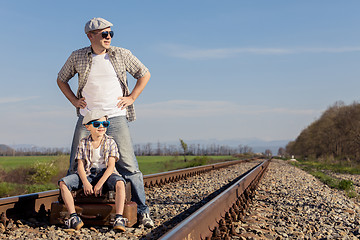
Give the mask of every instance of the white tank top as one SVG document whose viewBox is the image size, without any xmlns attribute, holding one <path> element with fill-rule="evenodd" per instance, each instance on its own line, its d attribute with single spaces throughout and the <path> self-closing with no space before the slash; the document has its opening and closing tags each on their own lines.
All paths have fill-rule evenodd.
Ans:
<svg viewBox="0 0 360 240">
<path fill-rule="evenodd" d="M 98 148 L 94 149 L 93 148 L 93 152 L 91 162 L 91 168 L 95 168 L 100 169 L 107 168 L 105 161 L 103 156 L 104 156 L 103 152 L 101 150 L 101 143 L 100 146 Z"/>
<path fill-rule="evenodd" d="M 121 116 L 126 115 L 126 109 L 122 110 L 116 106 L 119 101 L 117 98 L 123 96 L 122 89 L 118 79 L 115 71 L 110 61 L 108 54 L 97 55 L 93 54 L 91 70 L 87 81 L 82 91 L 82 95 L 85 99 L 87 106 L 85 109 L 80 109 L 80 114 L 85 116 L 88 111 L 95 109 L 101 109 L 107 113 L 108 117 Z"/>
</svg>

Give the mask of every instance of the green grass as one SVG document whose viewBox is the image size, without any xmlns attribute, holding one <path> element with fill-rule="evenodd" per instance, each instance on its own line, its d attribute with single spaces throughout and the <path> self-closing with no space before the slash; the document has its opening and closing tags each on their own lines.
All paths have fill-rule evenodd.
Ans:
<svg viewBox="0 0 360 240">
<path fill-rule="evenodd" d="M 309 161 L 299 160 L 298 162 L 290 163 L 298 167 L 311 174 L 330 187 L 345 191 L 346 195 L 351 198 L 354 197 L 358 197 L 358 194 L 354 191 L 353 186 L 353 182 L 350 180 L 341 180 L 333 177 L 325 173 L 327 171 L 349 174 L 360 174 L 360 169 L 358 165 L 353 165 L 349 163 L 333 163 L 325 162 Z"/>
<path fill-rule="evenodd" d="M 26 194 L 27 193 L 32 193 L 45 191 L 50 190 L 56 189 L 59 187 L 55 184 L 51 183 L 46 183 L 48 184 L 40 184 L 26 185 L 24 186 Z"/>
<path fill-rule="evenodd" d="M 138 156 L 137 158 L 139 165 L 140 170 L 142 171 L 144 175 L 149 174 L 162 172 L 176 169 L 188 167 L 189 163 L 196 161 L 197 156 L 186 156 L 187 162 L 184 162 L 183 156 Z M 38 162 L 47 162 L 48 163 L 53 161 L 59 165 L 64 168 L 68 168 L 69 155 L 62 155 L 60 156 L 9 156 L 11 157 L 5 156 L 0 157 L 0 167 L 6 171 L 20 167 L 30 167 L 34 166 Z M 232 156 L 208 156 L 208 164 L 216 162 L 226 161 L 236 159 Z"/>
<path fill-rule="evenodd" d="M 16 193 L 16 189 L 18 185 L 18 184 L 11 183 L 5 182 L 1 182 L 0 185 L 0 197 L 4 197 L 14 195 Z"/>
<path fill-rule="evenodd" d="M 0 182 L 0 198 L 5 197 L 17 195 L 21 195 L 31 193 L 44 191 L 56 189 L 57 187 L 56 185 L 52 183 L 42 184 L 20 184 L 4 182 Z"/>
<path fill-rule="evenodd" d="M 8 170 L 20 167 L 29 167 L 33 166 L 36 162 L 51 162 L 51 161 L 59 159 L 59 156 L 0 156 L 0 167 L 7 171 Z"/>
<path fill-rule="evenodd" d="M 25 180 L 19 182 L 18 179 L 14 178 L 8 182 L 0 182 L 0 197 L 25 194 L 30 193 L 49 190 L 57 188 L 56 182 L 62 177 L 65 176 L 69 163 L 69 155 L 61 155 L 59 156 L 28 156 L 20 157 L 16 156 L 12 157 L 0 157 L 0 173 L 7 174 L 12 177 L 18 174 L 26 173 L 24 176 L 26 176 Z M 177 169 L 209 164 L 238 159 L 232 156 L 186 156 L 187 161 L 185 163 L 183 156 L 138 156 L 137 158 L 140 169 L 144 175 L 168 171 Z M 30 169 L 32 171 L 18 171 L 22 168 Z M 29 177 L 26 172 L 27 172 L 33 172 Z M 18 183 L 13 183 L 13 181 L 17 181 Z"/>
<path fill-rule="evenodd" d="M 338 186 L 339 180 L 336 179 L 322 172 L 318 171 L 310 171 L 309 173 L 316 177 L 317 178 L 324 183 L 333 188 L 338 188 Z"/>
<path fill-rule="evenodd" d="M 332 177 L 322 172 L 318 171 L 310 171 L 309 173 L 316 177 L 322 182 L 328 185 L 329 187 L 334 188 L 345 191 L 346 195 L 351 198 L 356 197 L 359 195 L 354 191 L 353 185 L 353 182 L 350 180 L 346 180 L 342 179 L 342 180 L 335 178 Z"/>
<path fill-rule="evenodd" d="M 352 163 L 345 162 L 339 163 L 324 162 L 318 161 L 312 161 L 298 160 L 298 162 L 294 164 L 306 169 L 327 170 L 338 173 L 352 174 L 356 174 L 356 175 L 360 174 L 360 166 L 356 164 Z"/>
<path fill-rule="evenodd" d="M 140 169 L 144 175 L 162 172 L 188 167 L 199 166 L 199 161 L 198 156 L 186 156 L 187 161 L 185 163 L 183 156 L 138 156 L 137 158 L 139 165 Z M 211 164 L 215 162 L 219 162 L 231 160 L 235 160 L 235 158 L 231 156 L 209 156 L 205 164 Z"/>
</svg>

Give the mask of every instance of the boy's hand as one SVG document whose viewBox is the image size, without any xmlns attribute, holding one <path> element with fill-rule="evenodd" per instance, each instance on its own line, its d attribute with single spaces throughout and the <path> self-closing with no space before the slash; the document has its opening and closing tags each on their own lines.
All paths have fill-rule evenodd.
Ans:
<svg viewBox="0 0 360 240">
<path fill-rule="evenodd" d="M 101 196 L 102 194 L 102 192 L 103 184 L 97 183 L 94 188 L 95 197 L 96 196 Z"/>
<path fill-rule="evenodd" d="M 86 196 L 89 195 L 95 194 L 94 193 L 93 186 L 88 182 L 83 185 L 84 192 Z"/>
</svg>

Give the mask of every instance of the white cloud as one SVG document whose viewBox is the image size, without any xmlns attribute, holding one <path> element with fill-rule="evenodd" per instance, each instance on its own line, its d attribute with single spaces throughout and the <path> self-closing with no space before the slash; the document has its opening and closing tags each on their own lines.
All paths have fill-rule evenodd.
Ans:
<svg viewBox="0 0 360 240">
<path fill-rule="evenodd" d="M 360 51 L 360 47 L 338 47 L 336 48 L 302 48 L 294 49 L 294 53 L 343 53 L 352 52 L 356 52 Z"/>
<path fill-rule="evenodd" d="M 323 48 L 256 48 L 252 47 L 244 48 L 223 48 L 203 49 L 186 46 L 182 45 L 171 44 L 167 44 L 162 47 L 166 53 L 174 57 L 188 59 L 220 59 L 232 57 L 236 56 L 240 54 L 253 54 L 272 55 L 289 54 L 312 53 L 337 53 L 356 52 L 360 51 L 360 47 L 345 47 Z"/>
<path fill-rule="evenodd" d="M 273 113 L 274 114 L 297 115 L 312 115 L 320 113 L 320 110 L 310 109 L 276 108 L 265 106 L 245 105 L 241 105 L 233 102 L 223 101 L 205 101 L 183 100 L 171 100 L 173 101 L 160 102 L 149 104 L 145 104 L 137 105 L 138 113 L 142 115 L 142 117 L 158 118 L 179 117 L 190 116 L 195 118 L 198 117 L 207 117 L 217 115 L 225 116 L 246 115 L 257 115 Z"/>
<path fill-rule="evenodd" d="M 36 99 L 41 97 L 38 96 L 32 96 L 28 97 L 6 97 L 0 98 L 0 104 L 4 104 L 11 103 L 20 102 Z"/>
</svg>

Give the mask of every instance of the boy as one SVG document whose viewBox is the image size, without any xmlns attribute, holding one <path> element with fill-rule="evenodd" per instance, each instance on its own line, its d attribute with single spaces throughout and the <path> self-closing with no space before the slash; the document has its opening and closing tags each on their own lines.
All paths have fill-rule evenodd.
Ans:
<svg viewBox="0 0 360 240">
<path fill-rule="evenodd" d="M 113 227 L 116 230 L 125 231 L 125 226 L 127 219 L 122 216 L 124 208 L 125 198 L 125 179 L 119 174 L 115 168 L 115 163 L 119 158 L 118 148 L 112 137 L 106 135 L 106 130 L 110 123 L 107 119 L 106 114 L 101 110 L 94 110 L 87 113 L 82 122 L 91 135 L 82 139 L 79 144 L 75 158 L 77 162 L 77 172 L 60 179 L 59 184 L 62 198 L 71 217 L 65 223 L 68 228 L 79 230 L 84 224 L 80 217 L 76 213 L 74 204 L 74 200 L 70 191 L 83 188 L 85 195 L 95 194 L 95 196 L 100 196 L 104 185 L 111 191 L 116 190 L 115 200 L 116 216 Z"/>
</svg>

